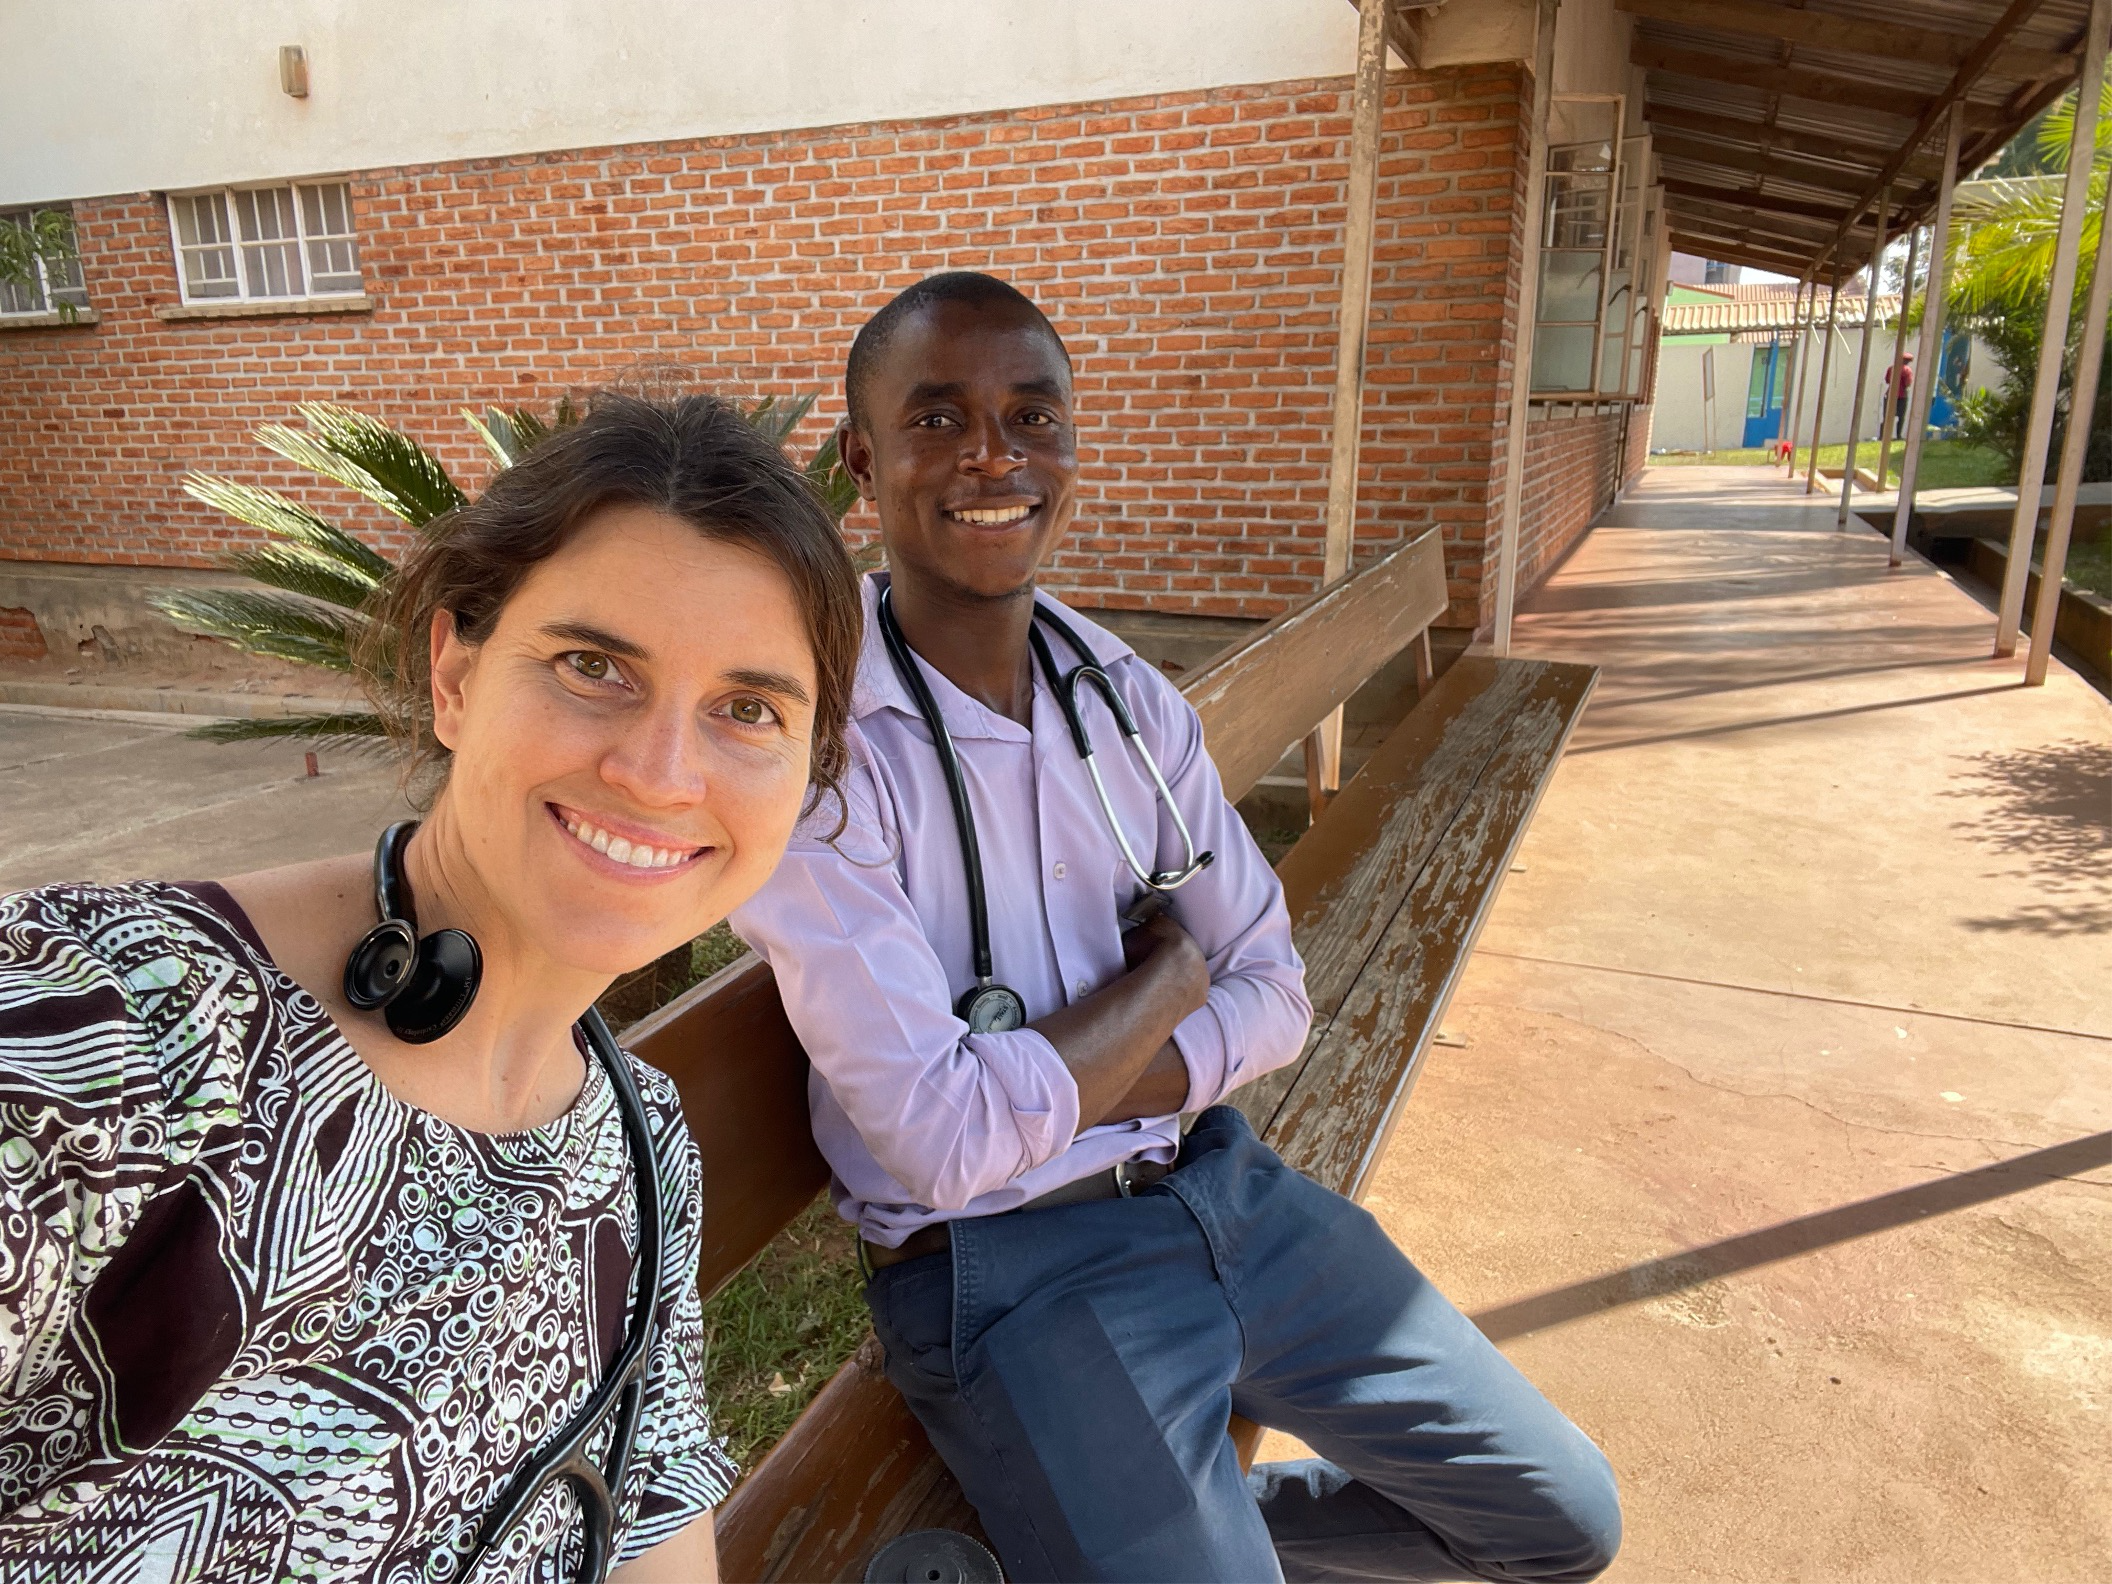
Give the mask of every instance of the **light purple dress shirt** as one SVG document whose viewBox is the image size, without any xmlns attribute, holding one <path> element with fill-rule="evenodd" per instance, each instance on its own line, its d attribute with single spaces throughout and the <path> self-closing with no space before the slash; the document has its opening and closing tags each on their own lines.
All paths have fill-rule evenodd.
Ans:
<svg viewBox="0 0 2112 1584">
<path fill-rule="evenodd" d="M 878 636 L 878 573 L 865 580 L 866 631 L 853 710 L 847 829 L 830 844 L 834 799 L 803 824 L 770 882 L 731 918 L 734 930 L 771 964 L 791 1023 L 811 1058 L 810 1100 L 816 1141 L 834 1171 L 836 1205 L 869 1241 L 893 1247 L 927 1222 L 997 1213 L 1124 1160 L 1173 1160 L 1181 1131 L 1174 1115 L 1079 1129 L 1078 1089 L 1053 1045 L 1033 1029 L 975 1035 L 952 1009 L 973 978 L 964 865 L 947 787 L 931 737 Z M 1119 916 L 1144 893 L 1122 858 L 1056 700 L 1036 665 L 1031 730 L 980 705 L 919 659 L 957 748 L 975 817 L 988 895 L 995 978 L 1020 993 L 1032 1021 L 1124 974 Z M 1185 1110 L 1196 1111 L 1299 1054 L 1311 1020 L 1279 881 L 1224 795 L 1194 711 L 1164 676 L 1115 636 L 1040 595 L 1070 623 L 1123 694 L 1201 849 L 1217 860 L 1172 897 L 1171 912 L 1205 952 L 1213 980 L 1207 1002 L 1174 1030 L 1191 1082 Z M 1184 847 L 1102 698 L 1082 688 L 1079 702 L 1112 803 L 1141 858 L 1156 848 L 1155 868 L 1178 866 Z M 1051 650 L 1067 672 L 1077 659 L 1053 631 Z"/>
</svg>

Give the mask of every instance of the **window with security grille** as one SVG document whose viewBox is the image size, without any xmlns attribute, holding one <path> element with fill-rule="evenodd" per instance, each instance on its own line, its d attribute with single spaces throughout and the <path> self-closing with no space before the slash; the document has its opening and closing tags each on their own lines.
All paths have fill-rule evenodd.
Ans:
<svg viewBox="0 0 2112 1584">
<path fill-rule="evenodd" d="M 72 244 L 71 209 L 66 205 L 0 210 L 0 225 L 22 234 L 18 241 L 41 233 L 48 239 L 56 228 L 63 236 L 64 246 L 31 246 L 20 249 L 26 260 L 28 279 L 0 279 L 0 315 L 39 315 L 88 307 L 88 298 L 79 257 Z M 63 223 L 55 228 L 50 218 L 55 214 L 64 217 Z"/>
<path fill-rule="evenodd" d="M 362 286 L 348 184 L 334 182 L 220 189 L 171 195 L 168 200 L 183 298 L 186 303 L 257 302 L 359 294 Z"/>
</svg>

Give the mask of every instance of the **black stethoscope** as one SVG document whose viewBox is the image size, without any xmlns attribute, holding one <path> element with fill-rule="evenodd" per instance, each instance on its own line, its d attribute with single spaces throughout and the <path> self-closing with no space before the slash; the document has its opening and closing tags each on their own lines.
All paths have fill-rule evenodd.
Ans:
<svg viewBox="0 0 2112 1584">
<path fill-rule="evenodd" d="M 1054 612 L 1036 602 L 1029 642 L 1063 713 L 1076 748 L 1088 772 L 1107 823 L 1130 871 L 1153 893 L 1167 893 L 1183 885 L 1214 860 L 1214 852 L 1197 853 L 1191 833 L 1151 752 L 1144 744 L 1133 716 L 1111 679 L 1073 629 Z M 973 814 L 957 752 L 936 703 L 893 614 L 890 588 L 882 587 L 878 602 L 879 628 L 891 659 L 932 735 L 947 783 L 960 841 L 966 880 L 975 983 L 960 996 L 954 1011 L 975 1032 L 1005 1032 L 1026 1023 L 1025 1003 L 1016 991 L 995 980 L 989 930 L 986 892 Z M 1184 845 L 1186 859 L 1177 870 L 1147 870 L 1126 835 L 1105 786 L 1076 698 L 1080 685 L 1092 686 L 1105 700 L 1131 750 L 1144 766 Z M 1055 629 L 1081 662 L 1067 674 L 1060 671 L 1040 623 Z"/>
<path fill-rule="evenodd" d="M 485 1516 L 462 1574 L 467 1577 L 521 1523 L 544 1491 L 560 1479 L 573 1485 L 583 1523 L 580 1584 L 602 1584 L 610 1570 L 619 1497 L 637 1433 L 664 1261 L 658 1165 L 649 1118 L 628 1064 L 598 1010 L 591 1008 L 574 1024 L 612 1084 L 636 1183 L 639 1226 L 638 1280 L 621 1351 L 586 1403 L 510 1482 Z M 398 1039 L 429 1044 L 456 1026 L 472 1004 L 481 980 L 482 953 L 467 932 L 450 929 L 419 937 L 403 870 L 404 853 L 418 821 L 393 824 L 378 841 L 375 857 L 376 903 L 381 922 L 356 945 L 345 963 L 344 988 L 348 1002 L 362 1010 L 382 1010 Z M 613 1426 L 605 1463 L 596 1464 L 588 1445 L 604 1426 Z"/>
</svg>

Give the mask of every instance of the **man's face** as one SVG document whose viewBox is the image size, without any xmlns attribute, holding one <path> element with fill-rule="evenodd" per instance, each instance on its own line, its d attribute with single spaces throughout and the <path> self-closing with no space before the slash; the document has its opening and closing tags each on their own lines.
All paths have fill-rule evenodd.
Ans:
<svg viewBox="0 0 2112 1584">
<path fill-rule="evenodd" d="M 862 495 L 876 505 L 891 567 L 906 577 L 988 600 L 1015 596 L 1030 587 L 1038 566 L 1069 525 L 1075 509 L 1076 447 L 1068 364 L 1048 329 L 1015 308 L 945 303 L 920 310 L 901 325 L 869 379 L 863 429 L 845 423 L 839 432 L 843 458 Z"/>
</svg>

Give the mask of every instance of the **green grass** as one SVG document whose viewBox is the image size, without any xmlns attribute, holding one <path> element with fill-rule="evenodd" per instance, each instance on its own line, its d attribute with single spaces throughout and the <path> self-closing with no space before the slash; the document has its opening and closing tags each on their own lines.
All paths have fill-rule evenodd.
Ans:
<svg viewBox="0 0 2112 1584">
<path fill-rule="evenodd" d="M 1930 489 L 2014 484 L 2013 471 L 1997 452 L 1960 441 L 1929 441 L 1924 447 L 1918 488 Z M 1764 447 L 1716 451 L 1710 455 L 1689 452 L 1654 454 L 1648 459 L 1651 466 L 1709 465 L 1714 466 L 1764 466 L 1770 461 Z M 1819 467 L 1838 470 L 1845 466 L 1846 444 L 1819 448 Z M 1872 441 L 1858 447 L 1858 466 L 1874 471 L 1878 447 Z M 1902 447 L 1894 442 L 1888 486 L 1898 484 Z M 1797 471 L 1800 475 L 1809 462 L 1809 448 L 1798 448 Z"/>
<path fill-rule="evenodd" d="M 2112 599 L 2112 531 L 2094 539 L 2073 538 L 2066 558 L 2062 582 L 2066 587 L 2084 590 L 2106 599 Z M 2041 533 L 2032 561 L 2035 569 L 2043 570 L 2044 533 Z"/>
<path fill-rule="evenodd" d="M 739 1465 L 750 1470 L 765 1455 L 856 1347 L 869 1328 L 852 1231 L 824 1196 L 803 1212 L 749 1266 L 704 1306 L 705 1385 L 714 1423 Z"/>
</svg>

